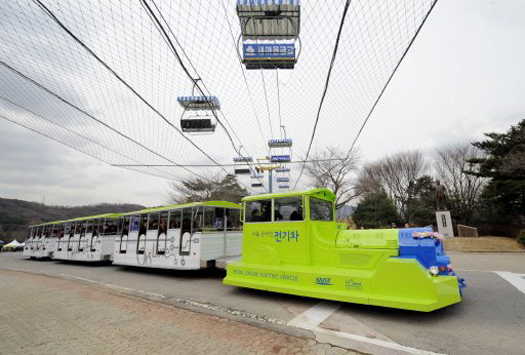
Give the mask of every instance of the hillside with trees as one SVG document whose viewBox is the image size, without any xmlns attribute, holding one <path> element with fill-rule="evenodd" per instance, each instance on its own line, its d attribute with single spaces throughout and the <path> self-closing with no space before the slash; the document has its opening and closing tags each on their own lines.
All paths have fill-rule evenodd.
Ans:
<svg viewBox="0 0 525 355">
<path fill-rule="evenodd" d="M 82 216 L 87 216 L 108 213 L 126 212 L 133 211 L 145 208 L 144 206 L 133 204 L 112 204 L 104 203 L 92 205 L 80 206 L 56 206 L 44 205 L 40 203 L 21 200 L 0 198 L 0 239 L 8 243 L 13 239 L 21 241 L 25 240 L 28 226 L 48 221 L 64 220 Z"/>
</svg>

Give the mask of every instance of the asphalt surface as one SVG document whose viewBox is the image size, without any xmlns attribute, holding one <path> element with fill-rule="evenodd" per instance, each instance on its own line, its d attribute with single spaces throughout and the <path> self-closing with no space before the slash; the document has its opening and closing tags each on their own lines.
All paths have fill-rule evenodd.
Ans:
<svg viewBox="0 0 525 355">
<path fill-rule="evenodd" d="M 332 303 L 336 310 L 319 324 L 319 328 L 384 341 L 390 341 L 407 347 L 439 353 L 454 354 L 525 354 L 525 291 L 519 289 L 521 281 L 525 281 L 525 253 L 450 253 L 458 274 L 466 279 L 468 285 L 462 303 L 429 313 L 422 313 L 359 305 Z M 318 304 L 321 300 L 239 288 L 223 285 L 221 281 L 224 276 L 224 271 L 214 269 L 199 271 L 169 271 L 102 265 L 94 265 L 46 260 L 28 260 L 19 253 L 0 253 L 0 269 L 10 269 L 23 270 L 62 277 L 75 277 L 131 290 L 137 290 L 145 294 L 161 295 L 167 299 L 174 299 L 178 302 L 190 301 L 228 312 L 243 311 L 248 318 L 258 315 L 261 319 L 280 324 L 286 324 Z M 503 271 L 520 280 L 516 286 L 494 271 Z M 387 349 L 384 353 L 393 353 Z"/>
</svg>

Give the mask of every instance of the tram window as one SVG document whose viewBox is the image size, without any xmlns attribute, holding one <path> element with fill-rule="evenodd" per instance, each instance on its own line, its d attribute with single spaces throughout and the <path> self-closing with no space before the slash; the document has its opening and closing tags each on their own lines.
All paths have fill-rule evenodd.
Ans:
<svg viewBox="0 0 525 355">
<path fill-rule="evenodd" d="M 224 230 L 224 208 L 214 207 L 210 207 L 206 206 L 204 209 L 204 217 L 203 215 L 204 223 L 204 228 L 208 230 Z"/>
<path fill-rule="evenodd" d="M 191 232 L 191 228 L 192 210 L 191 208 L 184 208 L 182 211 L 182 218 L 181 229 L 185 232 Z"/>
<path fill-rule="evenodd" d="M 159 229 L 159 235 L 164 233 L 165 235 L 167 232 L 168 213 L 169 212 L 163 212 L 160 214 Z"/>
<path fill-rule="evenodd" d="M 278 198 L 274 200 L 274 221 L 278 222 L 281 221 L 300 221 L 304 220 L 303 215 L 302 196 L 291 196 L 293 197 Z"/>
<path fill-rule="evenodd" d="M 140 217 L 139 236 L 144 235 L 146 234 L 147 230 L 148 219 L 148 215 L 146 214 L 142 214 Z"/>
<path fill-rule="evenodd" d="M 246 202 L 246 215 L 245 213 L 246 222 L 271 222 L 271 200 L 259 200 L 255 201 L 250 201 Z"/>
<path fill-rule="evenodd" d="M 227 230 L 241 230 L 241 225 L 240 210 L 236 209 L 226 209 L 225 212 L 226 212 Z"/>
<path fill-rule="evenodd" d="M 85 230 L 85 222 L 81 221 L 83 222 L 77 222 L 76 234 L 84 234 Z"/>
<path fill-rule="evenodd" d="M 92 234 L 93 237 L 98 235 L 99 227 L 99 221 L 98 219 L 94 219 L 93 221 L 93 225 Z"/>
<path fill-rule="evenodd" d="M 130 218 L 130 216 L 123 216 L 125 217 L 121 217 L 120 220 L 122 224 L 121 233 L 122 236 L 128 236 L 129 232 Z"/>
<path fill-rule="evenodd" d="M 93 220 L 90 220 L 86 222 L 86 233 L 93 233 Z"/>
<path fill-rule="evenodd" d="M 181 227 L 181 222 L 182 214 L 181 216 L 182 211 L 180 210 L 172 210 L 171 212 L 170 210 L 169 229 L 180 229 Z"/>
<path fill-rule="evenodd" d="M 199 231 L 202 231 L 203 221 L 203 206 L 193 207 L 193 211 L 192 220 L 193 224 L 192 233 Z"/>
<path fill-rule="evenodd" d="M 69 235 L 73 235 L 74 233 L 74 227 L 72 223 L 66 223 L 65 226 L 65 234 Z"/>
<path fill-rule="evenodd" d="M 135 232 L 139 230 L 140 220 L 140 216 L 131 216 L 130 223 L 130 230 L 131 232 Z"/>
<path fill-rule="evenodd" d="M 333 206 L 332 202 L 312 197 L 311 196 L 310 201 L 310 216 L 311 220 L 322 221 L 333 221 Z"/>
<path fill-rule="evenodd" d="M 116 219 L 112 219 L 106 218 L 102 227 L 102 231 L 101 235 L 112 235 L 117 234 L 117 227 L 118 223 Z"/>
<path fill-rule="evenodd" d="M 157 231 L 159 228 L 159 214 L 157 213 L 150 213 L 149 216 L 149 223 L 148 230 L 153 231 L 153 230 Z"/>
</svg>

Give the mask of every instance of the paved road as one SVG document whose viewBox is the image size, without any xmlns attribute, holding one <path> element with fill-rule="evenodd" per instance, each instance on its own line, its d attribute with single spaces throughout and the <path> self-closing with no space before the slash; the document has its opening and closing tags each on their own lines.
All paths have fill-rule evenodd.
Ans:
<svg viewBox="0 0 525 355">
<path fill-rule="evenodd" d="M 0 270 L 0 308 L 0 330 L 3 339 L 0 354 L 96 354 L 295 354 L 357 354 L 343 349 L 301 338 L 294 337 L 214 316 L 197 313 L 134 297 L 119 295 L 102 288 L 61 279 L 38 275 Z"/>
<path fill-rule="evenodd" d="M 86 279 L 124 290 L 139 290 L 139 294 L 184 306 L 202 307 L 227 316 L 243 318 L 249 322 L 270 326 L 274 329 L 285 331 L 289 328 L 286 324 L 301 324 L 301 318 L 315 311 L 320 323 L 307 325 L 307 329 L 313 329 L 318 340 L 342 346 L 353 346 L 363 352 L 379 351 L 383 346 L 384 354 L 417 351 L 412 348 L 447 354 L 523 354 L 525 345 L 525 289 L 519 289 L 525 282 L 525 253 L 478 254 L 451 253 L 451 257 L 460 275 L 465 277 L 469 286 L 462 303 L 430 313 L 421 313 L 358 305 L 322 302 L 313 299 L 226 286 L 221 283 L 224 272 L 217 270 L 190 272 L 167 271 L 49 261 L 26 260 L 19 254 L 0 254 L 0 268 L 13 268 Z M 493 271 L 506 272 L 498 274 Z"/>
</svg>

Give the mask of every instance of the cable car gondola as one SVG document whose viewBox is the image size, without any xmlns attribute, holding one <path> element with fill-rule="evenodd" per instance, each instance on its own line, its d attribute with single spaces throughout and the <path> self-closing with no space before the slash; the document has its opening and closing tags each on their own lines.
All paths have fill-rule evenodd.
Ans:
<svg viewBox="0 0 525 355">
<path fill-rule="evenodd" d="M 194 81 L 192 96 L 180 96 L 176 99 L 184 110 L 180 120 L 181 130 L 184 132 L 191 134 L 210 134 L 214 132 L 216 127 L 216 117 L 215 111 L 220 111 L 220 104 L 219 99 L 215 96 L 203 96 L 195 95 L 195 88 L 199 79 Z M 187 112 L 193 112 L 196 114 L 187 115 Z"/>
<path fill-rule="evenodd" d="M 292 146 L 292 139 L 290 138 L 285 138 L 283 139 L 270 139 L 268 142 L 268 146 L 271 148 L 288 148 Z"/>
<path fill-rule="evenodd" d="M 298 59 L 298 53 L 296 49 L 296 42 L 300 42 L 299 36 L 300 28 L 300 0 L 238 0 L 236 9 L 240 21 L 241 33 L 239 42 L 242 37 L 243 45 L 243 62 L 247 69 L 293 69 Z"/>
<path fill-rule="evenodd" d="M 253 158 L 249 156 L 240 156 L 240 155 L 233 158 L 234 164 L 235 162 L 234 173 L 236 175 L 248 175 L 252 172 L 250 168 L 249 167 L 245 167 L 245 164 L 253 161 Z"/>
</svg>

